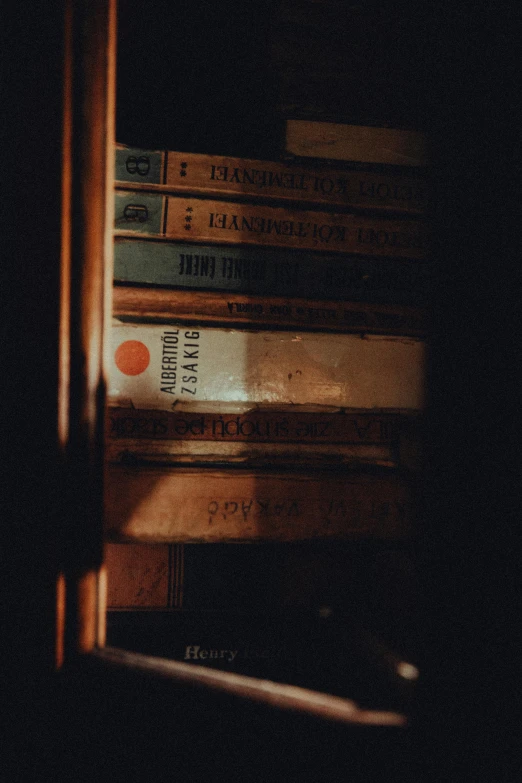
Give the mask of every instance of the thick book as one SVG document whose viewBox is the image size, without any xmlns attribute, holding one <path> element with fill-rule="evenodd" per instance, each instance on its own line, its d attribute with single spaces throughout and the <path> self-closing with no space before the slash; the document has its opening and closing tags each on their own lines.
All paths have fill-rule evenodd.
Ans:
<svg viewBox="0 0 522 783">
<path fill-rule="evenodd" d="M 198 245 L 116 237 L 114 244 L 114 282 L 221 291 L 267 296 L 362 301 L 390 304 L 422 305 L 427 302 L 431 275 L 429 264 L 407 259 L 394 259 L 392 263 L 384 258 L 310 252 L 237 245 L 227 246 Z"/>
<path fill-rule="evenodd" d="M 159 466 L 128 466 L 107 464 L 105 486 L 105 530 L 108 541 L 128 541 L 186 543 L 191 542 L 296 541 L 361 537 L 400 538 L 410 535 L 414 518 L 414 508 L 411 483 L 393 471 L 377 475 L 346 471 L 296 470 L 258 470 L 169 467 Z"/>
<path fill-rule="evenodd" d="M 150 151 L 118 145 L 115 151 L 115 186 L 129 189 L 129 185 L 143 189 L 216 197 L 250 197 L 371 209 L 383 209 L 416 213 L 423 212 L 426 206 L 426 184 L 421 178 L 402 174 L 384 174 L 372 172 L 350 172 L 321 166 L 307 167 L 278 162 L 169 151 Z"/>
<path fill-rule="evenodd" d="M 252 466 L 291 465 L 355 465 L 370 464 L 398 468 L 398 452 L 399 432 L 403 416 L 392 412 L 344 411 L 305 412 L 255 409 L 243 414 L 149 410 L 109 407 L 106 422 L 105 456 L 110 461 L 131 464 L 144 464 L 154 462 L 178 464 L 190 464 L 221 463 Z"/>
<path fill-rule="evenodd" d="M 222 612 L 249 614 L 258 611 L 271 611 L 284 605 L 286 595 L 294 591 L 287 585 L 289 575 L 295 578 L 296 564 L 288 547 L 270 543 L 256 545 L 230 544 L 145 544 L 107 542 L 104 547 L 104 557 L 107 573 L 107 606 L 113 612 L 131 612 L 135 617 L 137 612 L 196 612 L 211 613 Z M 340 544 L 336 542 L 336 551 L 341 549 Z"/>
<path fill-rule="evenodd" d="M 248 408 L 253 404 L 318 405 L 367 409 L 376 408 L 418 410 L 423 408 L 424 366 L 424 342 L 414 338 L 374 335 L 334 334 L 318 332 L 254 331 L 200 327 L 189 328 L 171 325 L 130 324 L 115 321 L 111 329 L 109 399 L 111 404 L 147 408 L 174 409 L 183 403 L 216 402 L 218 412 L 225 412 L 224 404 L 241 405 Z"/>
<path fill-rule="evenodd" d="M 217 644 L 220 630 L 240 628 L 249 617 L 262 636 L 274 622 L 301 622 L 308 616 L 336 622 L 342 619 L 362 620 L 367 631 L 371 629 L 398 651 L 414 653 L 419 609 L 419 575 L 413 546 L 409 540 L 364 539 L 292 542 L 173 544 L 105 543 L 108 590 L 108 643 L 118 645 L 117 633 L 130 633 L 124 648 L 137 650 L 132 637 L 139 643 L 166 644 L 167 648 L 148 649 L 151 654 L 170 655 L 173 645 L 181 641 L 178 632 L 186 621 L 192 629 L 182 648 L 186 660 L 232 663 L 230 657 L 197 652 L 216 648 L 237 650 L 237 659 L 246 658 L 243 645 Z M 251 648 L 249 656 L 270 658 L 267 643 Z"/>
<path fill-rule="evenodd" d="M 269 296 L 250 296 L 230 293 L 226 295 L 213 291 L 196 291 L 120 285 L 113 288 L 113 315 L 119 319 L 189 322 L 210 325 L 232 325 L 277 328 L 317 329 L 341 332 L 410 335 L 422 336 L 426 334 L 426 316 L 422 309 L 400 305 L 389 305 L 345 302 L 332 300 L 288 298 Z"/>
<path fill-rule="evenodd" d="M 272 206 L 169 195 L 139 191 L 115 191 L 115 235 L 159 238 L 188 242 L 262 245 L 307 250 L 324 250 L 333 252 L 421 259 L 426 256 L 427 238 L 426 224 L 416 220 L 281 208 Z"/>
<path fill-rule="evenodd" d="M 285 153 L 294 156 L 400 166 L 422 167 L 428 165 L 428 150 L 427 137 L 418 131 L 393 128 L 355 125 L 299 119 L 288 119 L 286 123 L 285 140 Z"/>
</svg>

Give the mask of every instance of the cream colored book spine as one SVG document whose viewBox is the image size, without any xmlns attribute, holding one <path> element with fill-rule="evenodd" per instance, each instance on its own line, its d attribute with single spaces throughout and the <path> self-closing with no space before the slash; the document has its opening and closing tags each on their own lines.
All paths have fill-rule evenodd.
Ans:
<svg viewBox="0 0 522 783">
<path fill-rule="evenodd" d="M 111 357 L 108 396 L 112 405 L 173 410 L 181 404 L 213 401 L 221 403 L 306 405 L 307 404 L 366 409 L 382 408 L 422 410 L 424 391 L 424 342 L 413 338 L 384 336 L 280 331 L 260 331 L 133 324 L 116 321 L 111 330 Z"/>
</svg>

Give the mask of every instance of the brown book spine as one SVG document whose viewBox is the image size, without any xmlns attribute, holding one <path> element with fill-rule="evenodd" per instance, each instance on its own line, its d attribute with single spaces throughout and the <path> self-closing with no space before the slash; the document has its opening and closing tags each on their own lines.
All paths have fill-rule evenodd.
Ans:
<svg viewBox="0 0 522 783">
<path fill-rule="evenodd" d="M 104 556 L 108 575 L 107 594 L 107 605 L 109 610 L 133 610 L 152 609 L 156 610 L 181 609 L 183 601 L 183 566 L 184 556 L 183 545 L 169 544 L 131 544 L 106 543 Z"/>
<path fill-rule="evenodd" d="M 275 327 L 329 330 L 328 331 L 421 336 L 426 335 L 426 320 L 424 310 L 415 307 L 262 296 L 251 296 L 210 291 L 188 291 L 143 287 L 115 286 L 113 296 L 113 312 L 116 317 L 137 319 L 185 322 L 196 322 L 209 325 L 232 324 L 271 328 Z"/>
<path fill-rule="evenodd" d="M 163 542 L 292 541 L 320 538 L 348 538 L 364 536 L 383 538 L 401 538 L 409 533 L 413 519 L 413 507 L 410 483 L 396 474 L 379 476 L 345 472 L 339 473 L 314 471 L 284 472 L 148 467 L 131 468 L 118 465 L 107 465 L 105 507 L 106 533 L 109 539 L 150 542 Z"/>
</svg>

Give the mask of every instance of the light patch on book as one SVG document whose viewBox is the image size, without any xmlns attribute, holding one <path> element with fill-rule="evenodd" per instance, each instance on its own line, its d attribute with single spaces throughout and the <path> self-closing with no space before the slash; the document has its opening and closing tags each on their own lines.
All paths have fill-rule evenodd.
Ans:
<svg viewBox="0 0 522 783">
<path fill-rule="evenodd" d="M 107 543 L 105 547 L 105 559 L 108 576 L 108 605 L 109 609 L 154 608 L 160 609 L 169 607 L 169 547 L 165 544 L 125 544 Z"/>
<path fill-rule="evenodd" d="M 259 330 L 253 331 L 216 328 L 125 324 L 116 320 L 111 333 L 113 344 L 109 396 L 112 402 L 130 400 L 136 408 L 172 408 L 180 403 L 202 401 L 250 405 L 255 404 L 325 405 L 356 408 L 396 408 L 417 409 L 422 406 L 423 362 L 423 342 L 400 339 L 361 339 L 358 335 L 303 332 Z"/>
<path fill-rule="evenodd" d="M 147 368 L 150 362 L 150 353 L 147 347 L 143 342 L 135 340 L 126 340 L 118 345 L 114 356 L 116 366 L 121 373 L 130 376 L 134 376 L 142 374 Z"/>
<path fill-rule="evenodd" d="M 419 673 L 418 669 L 413 664 L 406 662 L 400 661 L 396 668 L 397 672 L 402 678 L 413 681 L 418 679 Z"/>
</svg>

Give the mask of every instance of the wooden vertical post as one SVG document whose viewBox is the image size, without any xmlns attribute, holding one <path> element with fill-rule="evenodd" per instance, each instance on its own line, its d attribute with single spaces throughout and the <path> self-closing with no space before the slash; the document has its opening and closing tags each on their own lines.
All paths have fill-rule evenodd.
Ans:
<svg viewBox="0 0 522 783">
<path fill-rule="evenodd" d="M 116 28 L 116 0 L 71 0 L 66 5 L 65 41 L 61 276 L 60 367 L 58 420 L 60 444 L 67 469 L 68 489 L 63 535 L 64 583 L 60 585 L 59 595 L 66 605 L 63 641 L 58 640 L 58 649 L 63 648 L 63 659 L 92 650 L 104 637 L 104 610 L 99 576 L 102 565 L 103 495 L 103 424 L 106 384 L 103 352 L 105 330 L 110 315 L 112 270 L 111 246 L 112 206 L 112 145 L 114 141 Z"/>
</svg>

